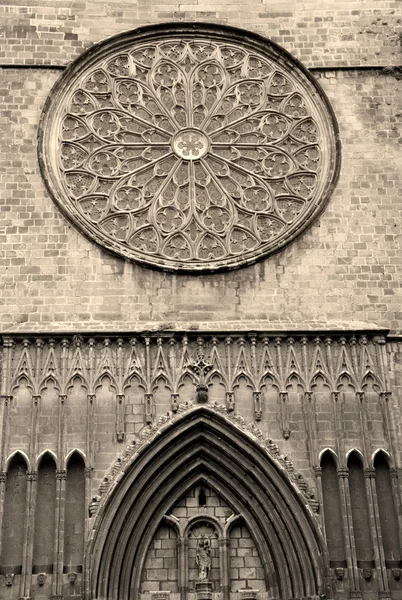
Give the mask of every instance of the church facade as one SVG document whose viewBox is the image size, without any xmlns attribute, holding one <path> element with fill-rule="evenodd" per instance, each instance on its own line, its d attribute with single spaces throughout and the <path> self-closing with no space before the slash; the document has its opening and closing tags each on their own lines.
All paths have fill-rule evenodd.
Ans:
<svg viewBox="0 0 402 600">
<path fill-rule="evenodd" d="M 25 7 L 16 2 L 1 7 L 2 147 L 0 426 L 0 598 L 7 600 L 297 600 L 402 599 L 401 411 L 402 407 L 401 282 L 401 63 L 402 16 L 399 3 L 384 0 L 374 7 L 363 0 L 334 4 L 308 2 L 188 2 L 60 2 L 54 7 L 43 1 Z"/>
</svg>

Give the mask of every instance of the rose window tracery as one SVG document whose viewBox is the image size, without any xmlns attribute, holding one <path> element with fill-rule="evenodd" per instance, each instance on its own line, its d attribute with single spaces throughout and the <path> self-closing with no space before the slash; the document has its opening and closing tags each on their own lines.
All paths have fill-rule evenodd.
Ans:
<svg viewBox="0 0 402 600">
<path fill-rule="evenodd" d="M 181 30 L 133 33 L 107 41 L 77 60 L 63 76 L 53 92 L 42 122 L 41 162 L 50 191 L 69 218 L 94 240 L 111 251 L 143 263 L 175 270 L 212 270 L 249 264 L 261 256 L 278 249 L 301 232 L 322 209 L 334 184 L 338 168 L 337 161 L 335 125 L 326 101 L 312 78 L 295 60 L 271 43 L 256 36 L 241 37 L 236 31 L 200 26 Z"/>
</svg>

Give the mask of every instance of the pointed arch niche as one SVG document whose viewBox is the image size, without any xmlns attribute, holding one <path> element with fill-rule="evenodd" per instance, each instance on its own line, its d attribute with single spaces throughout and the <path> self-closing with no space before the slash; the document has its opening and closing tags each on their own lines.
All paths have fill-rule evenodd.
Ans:
<svg viewBox="0 0 402 600">
<path fill-rule="evenodd" d="M 86 552 L 85 576 L 87 600 L 145 600 L 152 597 L 152 592 L 170 592 L 170 599 L 195 600 L 194 586 L 197 575 L 196 553 L 199 540 L 208 537 L 211 554 L 210 580 L 216 593 L 225 600 L 239 597 L 238 592 L 244 588 L 258 590 L 258 598 L 306 598 L 324 593 L 327 560 L 324 543 L 313 515 L 306 507 L 304 498 L 277 462 L 252 438 L 234 426 L 226 417 L 204 406 L 197 407 L 164 426 L 157 435 L 128 461 L 121 476 L 105 495 L 93 521 Z"/>
</svg>

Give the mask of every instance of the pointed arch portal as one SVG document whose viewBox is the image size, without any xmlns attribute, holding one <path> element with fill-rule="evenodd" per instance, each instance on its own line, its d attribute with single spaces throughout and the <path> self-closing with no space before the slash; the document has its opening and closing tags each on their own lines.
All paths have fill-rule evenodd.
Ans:
<svg viewBox="0 0 402 600">
<path fill-rule="evenodd" d="M 85 573 L 87 600 L 138 600 L 141 573 L 147 550 L 158 527 L 174 505 L 194 485 L 207 485 L 214 489 L 245 522 L 259 551 L 269 597 L 285 599 L 317 596 L 323 593 L 325 586 L 326 554 L 324 542 L 315 519 L 307 508 L 300 493 L 286 474 L 255 441 L 235 427 L 228 419 L 204 406 L 199 406 L 168 426 L 125 466 L 125 474 L 118 486 L 111 488 L 102 503 L 95 519 L 87 548 Z M 181 584 L 180 591 L 182 600 L 186 598 L 186 591 Z M 228 591 L 222 590 L 224 597 L 228 598 Z"/>
</svg>

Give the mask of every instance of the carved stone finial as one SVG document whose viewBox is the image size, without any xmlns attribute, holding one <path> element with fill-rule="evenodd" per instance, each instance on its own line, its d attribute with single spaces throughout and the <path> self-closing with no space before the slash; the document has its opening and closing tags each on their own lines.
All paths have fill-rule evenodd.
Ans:
<svg viewBox="0 0 402 600">
<path fill-rule="evenodd" d="M 197 357 L 194 361 L 190 366 L 190 368 L 197 376 L 198 374 L 199 382 L 196 388 L 196 399 L 197 403 L 206 403 L 208 400 L 208 387 L 206 383 L 206 377 L 207 373 L 211 370 L 213 365 L 207 362 L 204 357 L 203 348 L 203 341 L 202 337 L 197 339 L 198 348 L 198 352 Z"/>
<path fill-rule="evenodd" d="M 82 346 L 84 341 L 83 337 L 79 335 L 74 335 L 73 338 L 73 343 L 77 348 Z"/>
</svg>

